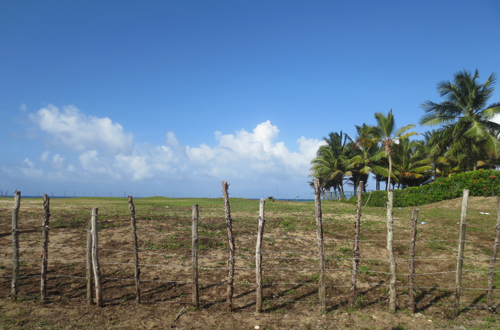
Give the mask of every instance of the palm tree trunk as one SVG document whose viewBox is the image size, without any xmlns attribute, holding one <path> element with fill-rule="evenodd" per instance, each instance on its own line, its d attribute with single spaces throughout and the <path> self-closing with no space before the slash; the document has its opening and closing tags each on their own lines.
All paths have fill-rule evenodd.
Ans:
<svg viewBox="0 0 500 330">
<path fill-rule="evenodd" d="M 392 162 L 391 151 L 390 148 L 388 153 L 389 167 L 388 181 L 388 185 L 391 185 L 390 184 L 391 180 L 392 168 Z M 390 191 L 394 190 L 390 187 L 390 186 L 389 187 Z"/>
</svg>

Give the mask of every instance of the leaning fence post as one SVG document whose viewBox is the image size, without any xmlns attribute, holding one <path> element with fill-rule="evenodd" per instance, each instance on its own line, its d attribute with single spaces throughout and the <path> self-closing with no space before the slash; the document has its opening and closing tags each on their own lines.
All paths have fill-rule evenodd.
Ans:
<svg viewBox="0 0 500 330">
<path fill-rule="evenodd" d="M 389 189 L 388 193 L 387 214 L 387 248 L 389 255 L 388 259 L 390 266 L 390 281 L 389 285 L 390 289 L 389 296 L 389 311 L 392 313 L 396 313 L 396 270 L 397 268 L 394 251 L 393 240 L 394 233 L 393 228 L 393 201 L 394 193 L 392 189 Z"/>
<path fill-rule="evenodd" d="M 129 195 L 128 200 L 131 218 L 132 236 L 133 240 L 134 260 L 135 266 L 134 270 L 136 289 L 136 299 L 137 303 L 140 303 L 140 280 L 139 282 L 140 274 L 139 263 L 138 250 L 138 246 L 136 230 L 136 226 L 135 207 L 133 203 L 133 197 Z"/>
<path fill-rule="evenodd" d="M 92 218 L 88 222 L 87 233 L 86 256 L 86 270 L 87 292 L 87 304 L 92 306 L 93 300 L 93 278 L 92 255 L 92 232 L 91 234 L 92 226 Z"/>
<path fill-rule="evenodd" d="M 233 308 L 233 303 L 232 299 L 233 295 L 234 270 L 235 260 L 235 247 L 233 234 L 232 227 L 232 220 L 230 212 L 230 208 L 228 190 L 228 185 L 226 181 L 222 181 L 223 195 L 224 200 L 225 222 L 227 230 L 229 255 L 228 262 L 228 271 L 227 294 L 227 310 L 232 312 Z"/>
<path fill-rule="evenodd" d="M 409 306 L 411 313 L 415 313 L 416 308 L 415 304 L 414 285 L 414 269 L 415 271 L 414 265 L 415 249 L 417 233 L 417 226 L 419 209 L 414 208 L 412 209 L 411 226 L 411 233 L 409 251 L 409 274 L 408 278 L 409 294 Z"/>
<path fill-rule="evenodd" d="M 315 200 L 316 227 L 317 231 L 318 258 L 319 260 L 319 269 L 320 271 L 318 281 L 318 291 L 320 306 L 320 312 L 325 314 L 326 310 L 326 302 L 325 279 L 325 266 L 324 245 L 322 225 L 322 219 L 321 200 L 319 182 L 319 178 L 314 178 Z"/>
<path fill-rule="evenodd" d="M 192 288 L 192 301 L 194 306 L 198 309 L 199 303 L 198 280 L 198 227 L 199 211 L 199 207 L 197 203 L 192 206 L 192 283 L 193 281 Z"/>
<path fill-rule="evenodd" d="M 262 258 L 261 251 L 265 222 L 264 211 L 265 203 L 265 199 L 261 197 L 259 207 L 259 218 L 256 248 L 256 311 L 259 312 L 262 310 L 262 296 L 263 292 L 262 271 Z"/>
<path fill-rule="evenodd" d="M 18 216 L 20 205 L 20 191 L 14 191 L 14 204 L 12 214 L 12 236 L 13 258 L 13 272 L 12 279 L 11 298 L 14 302 L 17 300 L 19 284 L 19 237 L 18 220 Z"/>
<path fill-rule="evenodd" d="M 94 207 L 92 210 L 92 227 L 91 231 L 92 235 L 92 257 L 95 285 L 96 305 L 99 307 L 103 307 L 101 277 L 99 265 L 98 254 L 98 231 L 97 224 L 98 208 Z"/>
<path fill-rule="evenodd" d="M 464 188 L 463 193 L 462 208 L 461 213 L 460 228 L 459 241 L 457 261 L 456 278 L 455 299 L 455 317 L 458 317 L 459 311 L 461 287 L 461 278 L 462 272 L 464 251 L 467 214 L 468 206 L 469 190 Z"/>
<path fill-rule="evenodd" d="M 488 278 L 488 293 L 487 291 L 488 299 L 488 305 L 491 306 L 493 305 L 492 295 L 493 291 L 493 286 L 494 272 L 497 255 L 498 249 L 500 242 L 500 197 L 497 197 L 497 222 L 495 227 L 496 231 L 496 234 L 494 243 L 492 256 L 490 260 L 490 266 Z"/>
<path fill-rule="evenodd" d="M 355 235 L 353 247 L 353 265 L 351 281 L 351 286 L 349 304 L 352 307 L 355 301 L 356 283 L 358 272 L 358 266 L 360 257 L 359 244 L 360 237 L 361 217 L 361 207 L 362 191 L 364 182 L 360 180 L 359 184 L 359 188 L 357 204 L 357 215 L 355 225 Z"/>
<path fill-rule="evenodd" d="M 48 195 L 44 194 L 44 199 L 43 203 L 44 211 L 44 220 L 42 228 L 43 238 L 42 248 L 43 248 L 42 258 L 41 281 L 41 300 L 42 302 L 46 301 L 46 297 L 47 293 L 46 286 L 47 281 L 46 279 L 46 275 L 48 263 L 48 254 L 49 232 L 50 206 L 50 199 Z"/>
</svg>

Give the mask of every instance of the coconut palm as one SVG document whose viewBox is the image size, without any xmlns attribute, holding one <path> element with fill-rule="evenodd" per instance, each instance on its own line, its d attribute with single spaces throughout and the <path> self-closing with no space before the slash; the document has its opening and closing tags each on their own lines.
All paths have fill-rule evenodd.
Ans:
<svg viewBox="0 0 500 330">
<path fill-rule="evenodd" d="M 371 126 L 366 132 L 375 142 L 379 142 L 384 150 L 385 155 L 388 159 L 389 164 L 388 173 L 388 182 L 389 184 L 392 178 L 397 179 L 392 173 L 392 145 L 400 140 L 419 134 L 415 132 L 406 132 L 416 126 L 412 124 L 396 129 L 394 117 L 391 109 L 386 117 L 383 113 L 375 113 L 375 118 L 377 121 L 377 126 Z"/>
<path fill-rule="evenodd" d="M 432 166 L 429 165 L 430 161 L 425 151 L 424 143 L 421 141 L 411 141 L 407 138 L 400 139 L 398 144 L 393 145 L 393 153 L 394 161 L 393 166 L 395 175 L 398 179 L 398 186 L 404 189 L 409 186 L 415 186 L 419 185 L 431 176 Z"/>
<path fill-rule="evenodd" d="M 347 134 L 341 132 L 340 133 L 334 132 L 330 133 L 328 137 L 322 137 L 326 144 L 320 147 L 317 152 L 317 157 L 311 161 L 312 167 L 310 168 L 311 176 L 320 178 L 321 187 L 329 189 L 333 187 L 335 191 L 339 190 L 343 195 L 343 182 L 345 174 L 347 170 L 347 157 L 348 149 L 346 146 L 347 140 L 350 139 Z"/>
<path fill-rule="evenodd" d="M 498 139 L 500 132 L 500 125 L 490 120 L 496 115 L 500 113 L 500 102 L 485 106 L 495 90 L 492 86 L 497 79 L 493 72 L 483 85 L 478 82 L 479 74 L 477 69 L 473 75 L 465 70 L 455 73 L 453 82 L 445 81 L 438 83 L 437 90 L 441 97 L 446 98 L 442 103 L 436 103 L 429 101 L 423 102 L 422 107 L 426 113 L 420 120 L 420 125 L 444 125 L 441 129 L 436 132 L 436 140 L 447 142 L 447 154 L 457 159 L 467 170 L 476 169 L 478 161 L 486 155 L 490 158 L 498 158 L 500 154 L 500 143 Z"/>
</svg>

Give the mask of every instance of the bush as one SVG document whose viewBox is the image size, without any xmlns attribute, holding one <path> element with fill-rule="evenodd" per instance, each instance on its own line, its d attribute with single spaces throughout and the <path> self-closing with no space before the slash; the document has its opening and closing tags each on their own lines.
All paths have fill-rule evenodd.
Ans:
<svg viewBox="0 0 500 330">
<path fill-rule="evenodd" d="M 429 184 L 418 187 L 411 187 L 401 190 L 394 190 L 394 207 L 400 207 L 415 206 L 433 203 L 441 201 L 461 197 L 463 193 L 463 189 L 469 189 L 469 196 L 496 196 L 500 195 L 500 171 L 492 170 L 481 170 L 473 171 L 460 174 L 456 174 L 450 177 L 445 178 L 441 178 Z M 372 193 L 362 193 L 362 206 L 369 199 L 367 206 L 378 207 L 385 207 L 387 202 L 387 191 L 373 191 Z M 357 203 L 357 197 L 352 197 L 347 202 L 353 204 Z"/>
</svg>

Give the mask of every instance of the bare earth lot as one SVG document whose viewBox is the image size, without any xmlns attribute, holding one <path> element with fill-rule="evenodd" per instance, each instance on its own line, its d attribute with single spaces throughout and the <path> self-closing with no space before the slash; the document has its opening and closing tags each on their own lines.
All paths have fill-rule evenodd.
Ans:
<svg viewBox="0 0 500 330">
<path fill-rule="evenodd" d="M 51 204 L 48 287 L 49 303 L 39 303 L 40 290 L 42 199 L 22 199 L 19 218 L 21 255 L 20 300 L 14 303 L 10 299 L 12 266 L 11 231 L 12 199 L 0 198 L 0 329 L 89 329 L 94 328 L 117 329 L 253 329 L 258 325 L 262 329 L 459 329 L 500 329 L 500 316 L 487 310 L 486 297 L 487 272 L 495 234 L 496 198 L 471 198 L 469 204 L 464 270 L 462 283 L 461 314 L 456 320 L 451 317 L 454 295 L 456 256 L 461 200 L 453 200 L 420 207 L 416 270 L 418 313 L 414 316 L 407 311 L 408 293 L 407 287 L 409 230 L 411 208 L 395 209 L 395 237 L 398 262 L 398 314 L 387 313 L 389 270 L 386 248 L 385 209 L 363 207 L 360 273 L 355 308 L 347 308 L 350 283 L 354 209 L 352 205 L 333 202 L 323 202 L 323 213 L 326 256 L 328 313 L 320 315 L 317 301 L 317 255 L 315 235 L 314 206 L 312 202 L 266 202 L 266 223 L 263 247 L 264 312 L 255 314 L 255 245 L 257 229 L 258 201 L 230 199 L 237 253 L 234 300 L 236 309 L 232 314 L 225 311 L 227 247 L 222 199 L 173 199 L 156 197 L 135 200 L 140 251 L 142 304 L 135 303 L 134 273 L 130 224 L 127 201 L 121 198 L 52 199 Z M 105 308 L 86 305 L 85 261 L 86 229 L 92 206 L 99 206 L 99 256 L 103 278 Z M 191 301 L 191 206 L 194 202 L 200 204 L 200 245 L 199 274 L 201 307 L 197 310 L 191 307 L 174 323 L 177 313 Z M 495 290 L 494 303 L 500 304 L 500 292 Z M 494 283 L 500 288 L 498 274 Z"/>
</svg>

